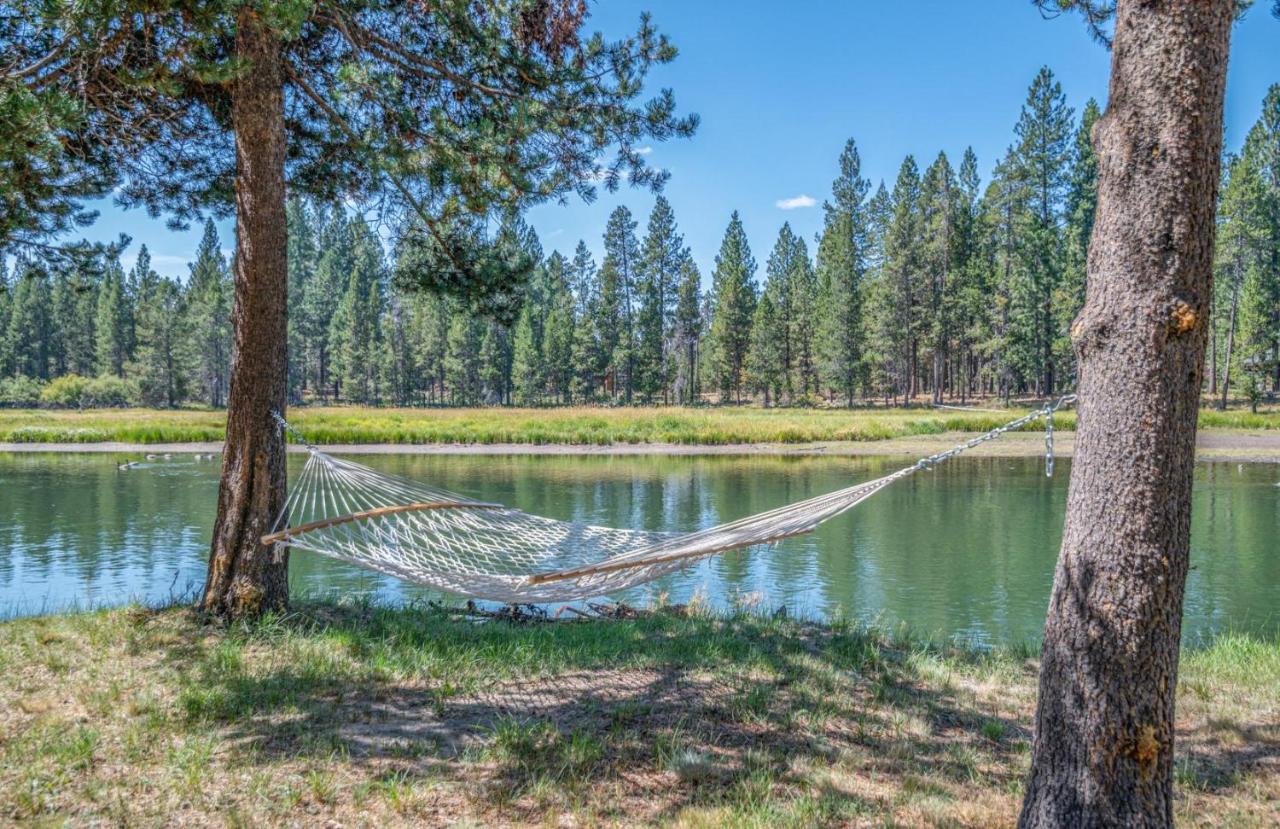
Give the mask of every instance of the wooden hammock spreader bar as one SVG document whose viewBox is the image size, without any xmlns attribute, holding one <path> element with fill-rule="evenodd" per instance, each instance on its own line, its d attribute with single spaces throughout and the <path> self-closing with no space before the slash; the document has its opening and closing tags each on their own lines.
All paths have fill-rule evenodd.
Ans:
<svg viewBox="0 0 1280 829">
<path fill-rule="evenodd" d="M 689 558 L 698 558 L 721 554 L 736 549 L 770 543 L 811 533 L 813 528 L 780 534 L 761 539 L 738 542 L 718 547 L 688 551 L 677 552 L 644 559 L 639 558 L 625 561 L 610 562 L 559 571 L 549 572 L 530 576 L 525 580 L 526 584 L 535 585 L 630 569 L 634 569 Z"/>
<path fill-rule="evenodd" d="M 502 504 L 480 502 L 439 501 L 406 504 L 381 507 L 326 519 L 311 522 L 262 536 L 261 544 L 270 545 L 317 530 L 340 524 L 354 522 L 399 513 L 448 509 L 504 509 Z"/>
</svg>

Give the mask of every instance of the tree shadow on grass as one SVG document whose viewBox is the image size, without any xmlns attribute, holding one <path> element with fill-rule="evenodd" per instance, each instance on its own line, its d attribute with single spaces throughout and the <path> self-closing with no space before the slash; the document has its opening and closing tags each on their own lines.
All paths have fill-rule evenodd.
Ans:
<svg viewBox="0 0 1280 829">
<path fill-rule="evenodd" d="M 635 620 L 536 626 L 476 624 L 436 613 L 321 605 L 258 628 L 205 638 L 205 644 L 173 643 L 172 659 L 185 677 L 180 703 L 190 728 L 214 728 L 240 750 L 237 762 L 266 764 L 303 758 L 325 763 L 335 757 L 375 778 L 389 774 L 457 781 L 480 805 L 538 810 L 558 802 L 606 801 L 620 815 L 671 816 L 689 807 L 807 798 L 846 809 L 882 809 L 903 798 L 954 802 L 982 789 L 1017 790 L 1028 736 L 1026 722 L 997 715 L 969 695 L 920 675 L 906 646 L 866 631 L 744 616 L 723 619 L 660 612 Z M 341 669 L 326 671 L 315 655 L 340 654 Z M 867 769 L 882 783 L 870 788 L 856 783 Z M 950 653 L 948 659 L 975 667 L 979 657 Z M 432 668 L 420 674 L 411 667 L 427 656 Z"/>
</svg>

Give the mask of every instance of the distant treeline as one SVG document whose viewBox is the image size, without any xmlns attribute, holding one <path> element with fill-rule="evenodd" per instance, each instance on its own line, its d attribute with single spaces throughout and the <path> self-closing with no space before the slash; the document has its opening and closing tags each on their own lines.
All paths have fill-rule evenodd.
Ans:
<svg viewBox="0 0 1280 829">
<path fill-rule="evenodd" d="M 934 401 L 1061 392 L 1076 383 L 1069 327 L 1084 302 L 1086 256 L 1095 213 L 1096 162 L 1089 137 L 1100 110 L 1091 99 L 1077 117 L 1047 68 L 1035 78 L 1014 131 L 1014 141 L 984 187 L 971 149 L 955 167 L 943 152 L 923 170 L 908 155 L 891 188 L 864 179 L 853 140 L 844 148 L 814 251 L 784 223 L 765 262 L 762 281 L 739 215 L 731 215 L 706 291 L 668 202 L 659 197 L 643 231 L 626 206 L 610 214 L 599 265 L 583 241 L 570 256 L 544 252 L 532 231 L 517 216 L 505 220 L 495 239 L 537 263 L 508 320 L 455 300 L 406 288 L 408 265 L 398 253 L 388 259 L 374 229 L 351 211 L 293 200 L 288 206 L 290 396 L 295 401 L 412 405 L 748 402 L 775 404 L 852 404 L 867 398 L 898 404 L 928 394 Z M 0 405 L 173 405 L 192 400 L 219 406 L 225 402 L 231 356 L 231 276 L 210 223 L 185 284 L 156 275 L 144 247 L 127 275 L 114 257 L 91 263 L 23 257 L 0 269 Z M 1254 402 L 1280 384 L 1280 91 L 1276 85 L 1239 155 L 1227 158 L 1222 191 L 1207 390 L 1224 398 L 1237 387 Z"/>
</svg>

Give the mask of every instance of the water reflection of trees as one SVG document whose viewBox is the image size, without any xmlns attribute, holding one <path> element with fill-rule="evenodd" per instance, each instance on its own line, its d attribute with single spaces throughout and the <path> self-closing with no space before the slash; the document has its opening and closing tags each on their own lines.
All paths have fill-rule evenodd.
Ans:
<svg viewBox="0 0 1280 829">
<path fill-rule="evenodd" d="M 1057 552 L 1069 465 L 1063 464 L 1053 479 L 1044 478 L 1041 461 L 982 458 L 954 462 L 896 484 L 813 534 L 766 549 L 737 552 L 705 561 L 625 596 L 635 602 L 665 591 L 673 601 L 686 601 L 700 586 L 714 603 L 724 604 L 740 593 L 764 592 L 769 608 L 785 603 L 795 612 L 908 622 L 923 632 L 948 632 L 1001 642 L 1038 636 Z M 124 457 L 98 455 L 0 454 L 0 611 L 24 610 L 141 598 L 153 601 L 200 586 L 216 493 L 217 463 L 192 464 L 187 457 L 128 472 L 115 468 Z M 370 466 L 559 519 L 672 532 L 711 526 L 885 474 L 902 459 L 751 456 L 402 456 L 361 457 Z M 1280 576 L 1280 499 L 1270 465 L 1202 464 L 1197 471 L 1186 629 L 1191 632 L 1239 627 L 1280 629 L 1280 616 L 1272 608 Z M 291 560 L 291 581 L 296 592 L 335 595 L 371 594 L 387 601 L 434 595 L 417 587 L 304 552 Z"/>
</svg>

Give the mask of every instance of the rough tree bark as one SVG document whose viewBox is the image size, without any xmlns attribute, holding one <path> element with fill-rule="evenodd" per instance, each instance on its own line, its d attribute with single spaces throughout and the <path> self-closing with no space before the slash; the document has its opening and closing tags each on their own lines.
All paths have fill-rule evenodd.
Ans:
<svg viewBox="0 0 1280 829">
<path fill-rule="evenodd" d="M 201 605 L 207 611 L 229 617 L 248 616 L 288 606 L 287 558 L 276 561 L 270 549 L 259 543 L 283 508 L 286 483 L 284 439 L 272 418 L 272 411 L 284 412 L 286 400 L 287 283 L 284 161 L 285 147 L 282 70 L 279 40 L 247 6 L 238 13 L 236 52 L 250 68 L 232 84 L 232 119 L 236 145 L 236 219 L 235 300 L 233 313 L 234 347 L 221 481 L 207 579 Z"/>
<path fill-rule="evenodd" d="M 1184 588 L 1187 573 L 1194 441 L 1211 293 L 1215 211 L 1229 36 L 1236 0 L 1119 0 L 1116 19 L 1109 104 L 1093 135 L 1099 158 L 1097 222 L 1089 251 L 1087 301 L 1071 332 L 1080 368 L 1079 423 L 1063 540 L 1046 622 L 1032 767 L 1019 824 L 1024 827 L 1171 826 L 1174 709 Z"/>
</svg>

